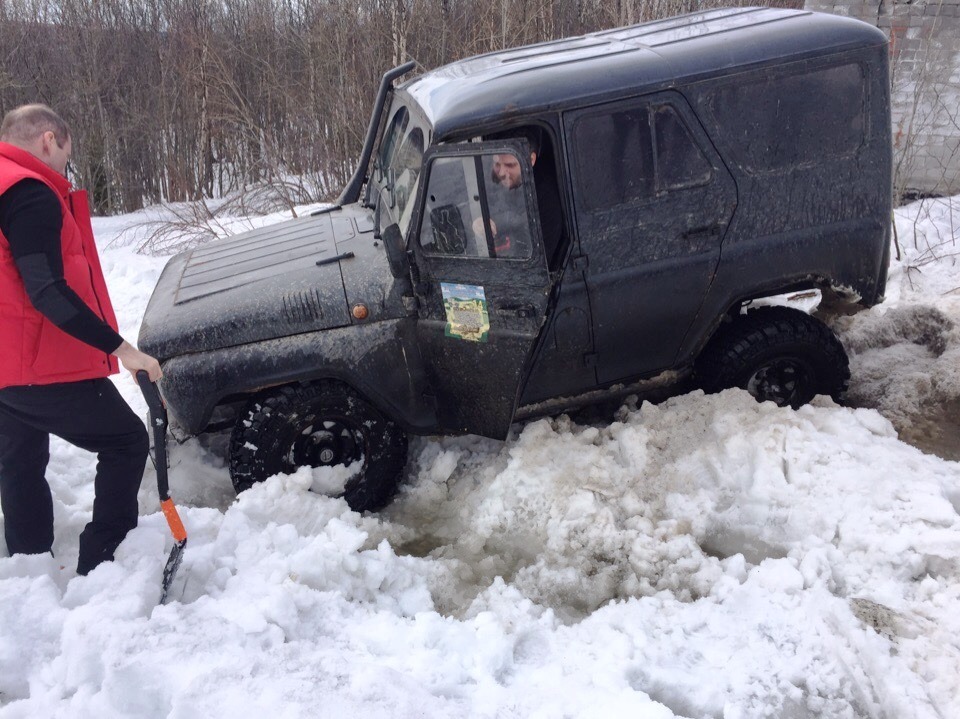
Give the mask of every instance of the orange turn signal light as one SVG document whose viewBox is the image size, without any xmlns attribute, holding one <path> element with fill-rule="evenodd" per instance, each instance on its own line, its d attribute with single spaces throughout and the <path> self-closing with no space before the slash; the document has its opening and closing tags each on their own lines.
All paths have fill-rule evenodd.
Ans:
<svg viewBox="0 0 960 719">
<path fill-rule="evenodd" d="M 355 319 L 359 320 L 363 320 L 367 318 L 369 313 L 367 306 L 361 303 L 355 304 L 352 309 L 352 314 Z"/>
</svg>

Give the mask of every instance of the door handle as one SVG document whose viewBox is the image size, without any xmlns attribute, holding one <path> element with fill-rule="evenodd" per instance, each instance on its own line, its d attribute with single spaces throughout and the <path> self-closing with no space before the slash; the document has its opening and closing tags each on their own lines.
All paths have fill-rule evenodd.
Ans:
<svg viewBox="0 0 960 719">
<path fill-rule="evenodd" d="M 522 304 L 518 305 L 505 305 L 497 308 L 497 314 L 508 316 L 515 316 L 519 318 L 528 318 L 533 317 L 536 313 L 536 307 L 531 304 Z"/>
<path fill-rule="evenodd" d="M 715 236 L 720 234 L 723 226 L 720 224 L 714 224 L 712 225 L 699 227 L 686 231 L 681 234 L 681 239 L 685 240 L 698 239 L 703 239 Z"/>
</svg>

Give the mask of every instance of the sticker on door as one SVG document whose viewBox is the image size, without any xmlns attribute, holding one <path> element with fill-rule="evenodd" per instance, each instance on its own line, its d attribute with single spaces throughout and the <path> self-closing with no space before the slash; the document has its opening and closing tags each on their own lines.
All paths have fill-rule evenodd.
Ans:
<svg viewBox="0 0 960 719">
<path fill-rule="evenodd" d="M 441 287 L 446 318 L 445 336 L 475 342 L 487 342 L 490 327 L 488 309 L 483 286 L 448 283 L 441 283 Z"/>
</svg>

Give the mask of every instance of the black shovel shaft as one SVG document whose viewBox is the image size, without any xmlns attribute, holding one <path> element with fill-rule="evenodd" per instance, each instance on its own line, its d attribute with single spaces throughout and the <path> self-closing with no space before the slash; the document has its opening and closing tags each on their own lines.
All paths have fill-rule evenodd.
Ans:
<svg viewBox="0 0 960 719">
<path fill-rule="evenodd" d="M 162 398 L 156 385 L 150 381 L 148 373 L 143 370 L 136 372 L 136 378 L 149 408 L 151 430 L 153 434 L 156 470 L 158 483 L 158 491 L 161 502 L 169 498 L 169 491 L 166 448 L 167 414 Z"/>
<path fill-rule="evenodd" d="M 174 504 L 169 494 L 167 459 L 166 447 L 167 415 L 165 406 L 156 384 L 152 383 L 147 372 L 140 369 L 136 374 L 136 378 L 149 408 L 151 430 L 153 434 L 154 454 L 161 510 L 164 515 L 173 536 L 175 543 L 163 570 L 161 589 L 160 604 L 165 603 L 175 575 L 181 563 L 183 554 L 187 541 L 187 534 Z"/>
</svg>

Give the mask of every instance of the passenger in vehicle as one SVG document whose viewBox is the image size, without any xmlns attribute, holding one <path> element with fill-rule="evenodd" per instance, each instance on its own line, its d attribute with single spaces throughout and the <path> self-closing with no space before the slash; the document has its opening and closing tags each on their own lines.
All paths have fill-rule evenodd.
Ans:
<svg viewBox="0 0 960 719">
<path fill-rule="evenodd" d="M 513 153 L 504 153 L 485 157 L 484 162 L 485 167 L 489 163 L 489 176 L 485 179 L 489 218 L 489 225 L 493 241 L 491 255 L 503 259 L 528 259 L 531 251 L 530 232 L 526 202 L 524 193 L 515 191 L 522 187 L 523 178 L 518 158 Z M 482 219 L 478 217 L 473 224 L 473 230 L 479 241 L 484 238 Z"/>
<path fill-rule="evenodd" d="M 526 127 L 506 135 L 501 135 L 491 139 L 525 138 L 530 146 L 530 163 L 534 170 L 534 179 L 541 230 L 548 265 L 551 269 L 555 267 L 555 254 L 562 243 L 563 229 L 563 220 L 557 181 L 549 162 L 542 162 L 538 165 L 537 160 L 541 153 L 542 141 L 541 131 L 534 127 Z M 503 193 L 490 193 L 490 225 L 494 238 L 497 255 L 518 257 L 517 248 L 511 246 L 517 236 L 525 236 L 526 233 L 509 232 L 515 216 L 526 211 L 512 207 L 511 196 Z M 512 191 L 522 186 L 523 180 L 519 160 L 512 154 L 494 155 L 490 180 L 501 188 Z M 481 237 L 483 233 L 481 220 L 473 222 L 473 231 Z M 497 219 L 501 219 L 498 232 Z M 522 217 L 524 225 L 527 221 Z"/>
</svg>

